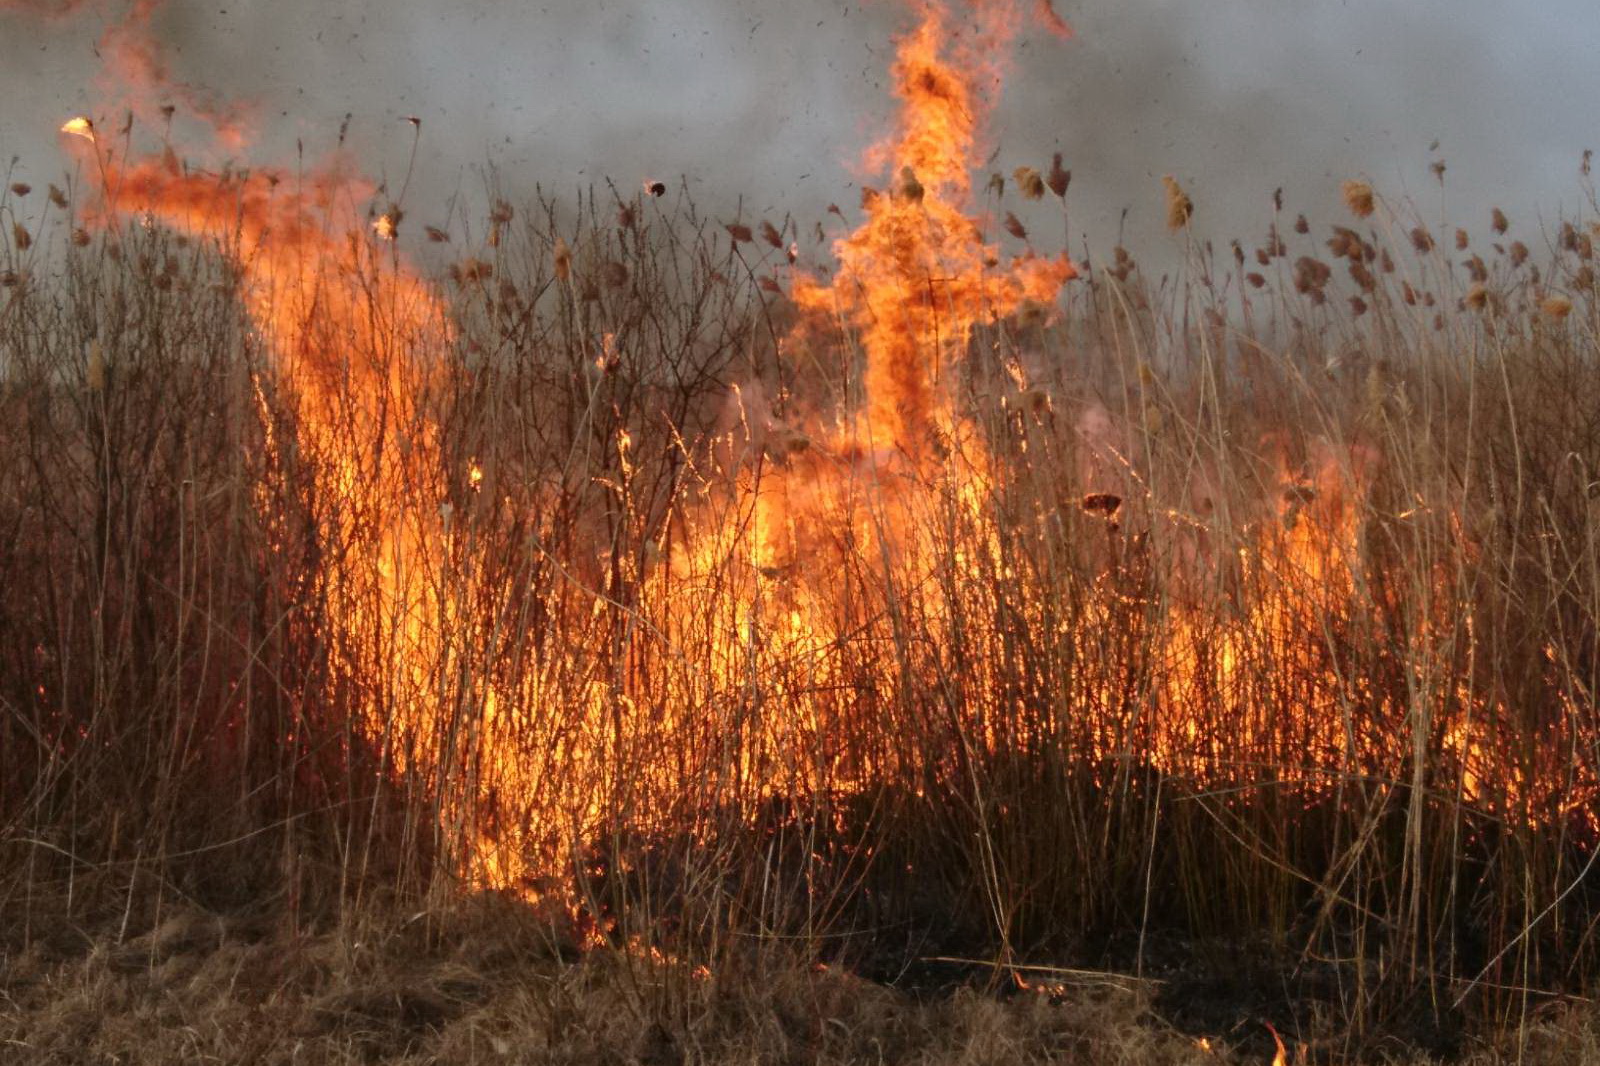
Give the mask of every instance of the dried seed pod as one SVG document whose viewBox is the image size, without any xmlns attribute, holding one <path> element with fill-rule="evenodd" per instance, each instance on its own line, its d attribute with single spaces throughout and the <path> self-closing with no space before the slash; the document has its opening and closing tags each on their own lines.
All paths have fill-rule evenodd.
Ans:
<svg viewBox="0 0 1600 1066">
<path fill-rule="evenodd" d="M 1059 198 L 1064 199 L 1070 185 L 1072 175 L 1070 169 L 1062 168 L 1062 153 L 1054 153 L 1052 160 L 1052 165 L 1046 178 L 1046 182 L 1051 191 Z"/>
<path fill-rule="evenodd" d="M 1167 227 L 1169 231 L 1176 232 L 1188 226 L 1193 214 L 1193 202 L 1172 175 L 1165 175 L 1163 180 Z"/>
<path fill-rule="evenodd" d="M 1029 200 L 1037 200 L 1043 197 L 1045 189 L 1045 184 L 1038 171 L 1033 168 L 1025 166 L 1019 166 L 1012 173 L 1020 192 Z"/>
<path fill-rule="evenodd" d="M 921 203 L 925 194 L 925 189 L 910 166 L 904 166 L 901 171 L 898 193 L 901 199 L 913 203 Z"/>
<path fill-rule="evenodd" d="M 1351 179 L 1345 181 L 1342 186 L 1342 198 L 1348 210 L 1358 218 L 1368 218 L 1375 212 L 1375 196 L 1370 184 L 1363 180 Z"/>
</svg>

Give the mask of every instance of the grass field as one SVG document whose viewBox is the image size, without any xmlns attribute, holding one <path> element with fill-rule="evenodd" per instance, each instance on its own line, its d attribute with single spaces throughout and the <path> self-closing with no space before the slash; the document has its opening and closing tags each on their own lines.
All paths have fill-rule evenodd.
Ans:
<svg viewBox="0 0 1600 1066">
<path fill-rule="evenodd" d="M 1504 216 L 1450 221 L 1353 179 L 1315 227 L 1279 194 L 1255 238 L 1215 246 L 1191 229 L 1196 206 L 1168 180 L 1169 246 L 1061 256 L 1042 232 L 1067 225 L 1071 175 L 1054 163 L 973 177 L 981 126 L 974 70 L 949 59 L 935 6 L 895 62 L 903 119 L 883 153 L 890 182 L 817 223 L 709 216 L 667 185 L 511 204 L 435 219 L 338 169 L 207 172 L 84 123 L 78 181 L 0 196 L 0 901 L 6 920 L 0 1034 L 21 1061 L 575 1061 L 706 1062 L 1271 1061 L 1281 1031 L 1289 1062 L 1593 1058 L 1600 774 L 1600 394 L 1595 194 L 1583 159 L 1584 214 L 1540 228 Z"/>
</svg>

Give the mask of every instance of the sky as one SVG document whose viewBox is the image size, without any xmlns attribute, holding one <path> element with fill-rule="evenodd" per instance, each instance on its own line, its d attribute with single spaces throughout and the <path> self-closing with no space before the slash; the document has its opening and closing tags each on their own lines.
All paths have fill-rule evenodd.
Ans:
<svg viewBox="0 0 1600 1066">
<path fill-rule="evenodd" d="M 413 145 L 406 114 L 422 118 L 420 147 L 406 206 L 410 218 L 442 218 L 452 195 L 482 198 L 489 169 L 510 199 L 576 190 L 609 178 L 630 189 L 646 176 L 686 181 L 701 209 L 720 218 L 799 218 L 804 233 L 832 201 L 852 210 L 860 182 L 882 180 L 860 167 L 861 151 L 889 128 L 887 73 L 894 32 L 910 23 L 906 6 L 893 0 L 653 0 L 647 4 L 604 0 L 170 0 L 154 22 L 176 77 L 255 105 L 257 137 L 242 162 L 292 162 L 297 139 L 314 158 L 331 148 L 346 113 L 355 160 L 369 175 L 399 183 Z M 1338 183 L 1363 176 L 1392 198 L 1408 198 L 1425 217 L 1485 229 L 1490 206 L 1502 206 L 1524 237 L 1584 202 L 1577 164 L 1584 148 L 1600 145 L 1600 5 L 1579 0 L 1056 0 L 1077 36 L 1065 44 L 1035 26 L 1023 31 L 987 134 L 996 170 L 1045 165 L 1056 150 L 1075 173 L 1070 197 L 1073 250 L 1108 250 L 1122 232 L 1134 250 L 1162 240 L 1161 175 L 1175 173 L 1196 201 L 1195 233 L 1219 241 L 1263 236 L 1274 188 L 1284 186 L 1288 211 L 1338 221 Z M 95 42 L 115 7 L 46 22 L 0 10 L 0 157 L 18 157 L 14 177 L 41 184 L 69 164 L 54 131 L 63 119 L 101 103 Z M 1030 205 L 1022 214 L 1048 251 L 1060 247 L 1060 221 L 1051 205 Z M 1449 165 L 1443 190 L 1427 169 L 1436 157 Z"/>
</svg>

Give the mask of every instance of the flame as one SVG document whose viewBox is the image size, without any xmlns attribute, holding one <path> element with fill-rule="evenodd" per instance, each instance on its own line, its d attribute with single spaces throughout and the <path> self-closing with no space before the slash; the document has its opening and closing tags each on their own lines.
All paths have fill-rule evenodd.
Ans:
<svg viewBox="0 0 1600 1066">
<path fill-rule="evenodd" d="M 389 766 L 436 788 L 441 831 L 461 840 L 456 871 L 481 886 L 523 889 L 600 825 L 603 788 L 625 762 L 640 797 L 630 811 L 642 824 L 679 815 L 687 749 L 721 750 L 723 719 L 707 724 L 704 713 L 761 690 L 726 770 L 710 786 L 716 803 L 857 788 L 901 754 L 852 747 L 861 718 L 910 699 L 888 675 L 873 692 L 846 697 L 854 635 L 911 613 L 936 645 L 960 642 L 966 622 L 939 592 L 940 580 L 979 590 L 995 575 L 1013 579 L 994 512 L 1002 474 L 955 383 L 982 326 L 1029 313 L 1049 317 L 1077 270 L 1066 256 L 1006 255 L 971 198 L 994 86 L 1021 21 L 1021 0 L 983 0 L 959 20 L 945 3 L 927 1 L 897 45 L 892 71 L 898 113 L 893 133 L 865 155 L 886 189 L 866 196 L 862 224 L 836 240 L 831 278 L 795 267 L 791 295 L 801 317 L 780 358 L 816 341 L 848 348 L 857 379 L 837 406 L 800 409 L 751 385 L 734 392 L 720 461 L 728 483 L 680 516 L 681 546 L 668 556 L 652 537 L 635 560 L 608 560 L 639 587 L 628 621 L 669 647 L 707 648 L 706 658 L 672 676 L 646 716 L 630 677 L 600 677 L 580 656 L 476 683 L 475 750 L 453 749 L 437 689 L 458 670 L 475 586 L 444 581 L 446 561 L 470 550 L 448 499 L 464 468 L 448 460 L 426 402 L 441 389 L 451 331 L 440 299 L 395 250 L 372 245 L 396 237 L 397 208 L 365 222 L 360 208 L 377 190 L 333 165 L 305 180 L 268 169 L 218 174 L 178 167 L 175 156 L 103 164 L 104 215 L 211 239 L 239 272 L 244 304 L 299 404 L 292 443 L 263 416 L 272 457 L 296 447 L 311 458 L 317 499 L 331 501 L 320 536 L 340 550 L 324 579 L 333 669 L 359 681 L 358 717 Z M 1332 767 L 1385 762 L 1393 739 L 1350 724 L 1350 691 L 1316 635 L 1375 612 L 1362 568 L 1366 498 L 1375 457 L 1361 448 L 1322 443 L 1302 469 L 1279 460 L 1272 499 L 1228 556 L 1167 561 L 1171 598 L 1140 615 L 1159 648 L 1149 712 L 1128 728 L 1096 719 L 1090 755 L 1104 759 L 1135 750 L 1154 767 L 1208 783 L 1238 779 L 1237 747 L 1302 753 L 1283 775 L 1314 784 Z M 1090 706 L 1116 706 L 1123 679 L 1096 675 L 1097 639 L 1127 623 L 1127 594 L 1108 580 L 1095 588 L 1076 632 L 1058 634 L 1039 604 L 1021 603 L 1018 625 L 1071 646 Z M 1481 762 L 1497 741 L 1492 703 L 1465 688 L 1441 736 L 1460 759 L 1463 792 L 1504 806 L 1539 803 L 1535 773 L 1490 798 Z M 130 20 L 118 48 L 136 86 L 171 85 L 159 56 L 142 46 Z M 611 440 L 624 510 L 644 448 L 621 426 Z M 997 749 L 1009 741 L 974 708 L 952 730 L 965 743 Z M 599 381 L 619 366 L 626 340 L 601 335 L 591 377 Z M 1051 398 L 1010 365 L 1010 381 L 1029 412 L 1049 412 Z M 1306 681 L 1289 694 L 1262 692 L 1262 660 Z M 1081 507 L 1110 525 L 1123 499 L 1091 491 Z M 473 501 L 498 494 L 474 457 L 464 476 Z M 1225 613 L 1201 585 L 1226 578 L 1239 589 Z M 219 108 L 200 109 L 224 142 L 235 135 Z M 94 143 L 94 124 L 79 116 L 60 131 Z M 1047 0 L 1037 0 L 1036 14 L 1055 33 L 1067 32 Z M 541 708 L 578 692 L 553 726 Z M 617 605 L 607 592 L 590 590 L 594 616 Z M 555 267 L 564 283 L 574 264 L 563 240 Z M 157 4 L 141 0 L 132 10 L 146 20 Z M 665 195 L 662 182 L 645 181 L 646 196 Z"/>
<path fill-rule="evenodd" d="M 836 314 L 858 331 L 868 359 L 864 381 L 869 404 L 861 434 L 871 450 L 890 445 L 919 458 L 936 435 L 949 429 L 949 405 L 941 384 L 950 363 L 963 351 L 977 322 L 1014 314 L 1027 300 L 1049 305 L 1076 270 L 1065 257 L 1047 260 L 1026 254 L 1001 271 L 998 248 L 985 240 L 982 222 L 965 214 L 981 123 L 990 105 L 981 88 L 1014 30 L 1014 13 L 1008 4 L 979 5 L 974 39 L 952 44 L 948 12 L 939 4 L 927 4 L 920 25 L 900 40 L 892 71 L 900 112 L 896 136 L 868 152 L 868 159 L 902 178 L 897 191 L 867 197 L 867 222 L 833 245 L 840 267 L 829 287 L 801 274 L 793 289 L 799 307 L 818 314 Z"/>
<path fill-rule="evenodd" d="M 76 116 L 67 121 L 58 129 L 61 133 L 82 138 L 94 143 L 95 138 L 93 124 L 89 118 L 82 116 Z"/>
</svg>

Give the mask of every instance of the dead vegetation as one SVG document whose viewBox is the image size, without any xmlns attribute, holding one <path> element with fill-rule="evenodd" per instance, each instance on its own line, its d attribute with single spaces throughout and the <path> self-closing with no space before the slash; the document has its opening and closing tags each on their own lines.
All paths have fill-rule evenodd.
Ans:
<svg viewBox="0 0 1600 1066">
<path fill-rule="evenodd" d="M 1424 1015 L 1442 1030 L 1439 1052 L 1562 1063 L 1593 1052 L 1594 917 L 1600 590 L 1600 380 L 1593 357 L 1600 321 L 1587 220 L 1497 248 L 1445 241 L 1369 188 L 1346 193 L 1363 226 L 1320 236 L 1275 214 L 1266 241 L 1219 255 L 1193 235 L 1184 195 L 1182 269 L 1150 278 L 1126 249 L 1069 287 L 1058 316 L 1034 305 L 975 331 L 947 385 L 968 433 L 919 443 L 928 476 L 858 482 L 752 548 L 765 485 L 798 496 L 863 462 L 810 429 L 859 398 L 864 354 L 852 322 L 807 320 L 781 292 L 792 222 L 757 243 L 659 193 L 495 209 L 480 235 L 440 219 L 433 248 L 453 331 L 424 387 L 401 403 L 311 410 L 252 315 L 227 234 L 186 235 L 136 223 L 86 232 L 68 210 L 6 245 L 0 319 L 0 852 L 6 863 L 5 1040 L 42 1060 L 417 1061 L 1211 1061 L 1198 1036 L 1259 1062 L 1270 1042 L 1246 1015 L 1178 1035 L 1155 991 L 1162 945 L 1222 937 L 1262 947 L 1268 1013 L 1318 1061 L 1390 1055 Z M 415 675 L 396 676 L 397 645 L 340 643 L 355 594 L 382 597 L 367 564 L 399 516 L 438 515 L 425 576 L 445 634 Z M 1110 970 L 1139 979 L 1033 994 L 965 972 L 925 999 L 881 983 L 936 955 Z M 327 478 L 342 441 L 373 471 L 411 454 L 392 513 Z M 449 903 L 494 875 L 532 908 L 461 929 Z M 376 293 L 401 264 L 388 250 L 357 257 L 339 291 Z M 381 369 L 400 356 L 379 303 L 353 357 Z M 871 540 L 856 513 L 897 514 L 897 539 Z"/>
</svg>

